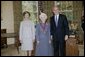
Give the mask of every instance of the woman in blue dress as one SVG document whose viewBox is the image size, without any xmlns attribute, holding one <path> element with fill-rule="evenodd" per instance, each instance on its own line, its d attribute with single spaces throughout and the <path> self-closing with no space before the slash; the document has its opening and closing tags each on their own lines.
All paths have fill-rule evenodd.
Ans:
<svg viewBox="0 0 85 57">
<path fill-rule="evenodd" d="M 47 15 L 45 13 L 41 13 L 39 17 L 40 21 L 36 26 L 36 45 L 35 56 L 53 56 L 53 49 L 51 41 L 52 40 L 50 36 L 50 25 L 46 22 L 47 18 Z"/>
</svg>

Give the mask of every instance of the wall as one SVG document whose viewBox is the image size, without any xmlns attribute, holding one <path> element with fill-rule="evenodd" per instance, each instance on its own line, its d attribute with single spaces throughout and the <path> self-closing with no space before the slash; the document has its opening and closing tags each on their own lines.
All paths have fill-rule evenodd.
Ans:
<svg viewBox="0 0 85 57">
<path fill-rule="evenodd" d="M 20 23 L 23 19 L 22 16 L 23 18 L 22 13 L 22 1 L 13 1 L 13 5 L 14 17 L 14 32 L 18 34 L 19 32 Z"/>
<path fill-rule="evenodd" d="M 13 1 L 1 1 L 1 15 L 3 20 L 1 22 L 1 29 L 7 29 L 7 33 L 14 33 L 14 21 L 13 8 Z M 7 44 L 13 44 L 14 42 L 14 38 L 7 38 Z"/>
</svg>

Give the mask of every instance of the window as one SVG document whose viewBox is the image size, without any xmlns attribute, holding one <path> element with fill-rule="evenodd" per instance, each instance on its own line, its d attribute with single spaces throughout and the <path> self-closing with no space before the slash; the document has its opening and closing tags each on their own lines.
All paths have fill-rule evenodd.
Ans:
<svg viewBox="0 0 85 57">
<path fill-rule="evenodd" d="M 68 20 L 73 20 L 73 1 L 55 1 L 55 5 L 58 5 L 60 9 L 60 13 L 65 14 L 66 15 Z"/>
<path fill-rule="evenodd" d="M 22 1 L 22 12 L 26 11 L 30 12 L 31 16 L 30 18 L 33 22 L 34 20 L 34 23 L 36 23 L 38 18 L 38 1 Z"/>
</svg>

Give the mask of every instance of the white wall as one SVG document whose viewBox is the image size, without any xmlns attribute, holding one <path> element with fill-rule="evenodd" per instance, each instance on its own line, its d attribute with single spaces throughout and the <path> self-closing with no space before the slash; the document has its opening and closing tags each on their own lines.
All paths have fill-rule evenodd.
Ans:
<svg viewBox="0 0 85 57">
<path fill-rule="evenodd" d="M 7 31 L 5 32 L 10 33 L 14 33 L 14 21 L 13 8 L 13 1 L 1 1 L 1 15 L 3 20 L 1 22 L 1 29 L 6 29 Z M 7 38 L 7 44 L 14 44 L 14 38 Z"/>
</svg>

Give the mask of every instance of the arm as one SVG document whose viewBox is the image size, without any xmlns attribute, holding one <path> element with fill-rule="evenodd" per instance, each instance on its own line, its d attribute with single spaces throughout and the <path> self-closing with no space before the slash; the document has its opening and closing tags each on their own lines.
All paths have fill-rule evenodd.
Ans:
<svg viewBox="0 0 85 57">
<path fill-rule="evenodd" d="M 50 30 L 50 24 L 48 24 L 48 30 L 47 28 L 48 31 L 49 43 L 51 43 L 52 39 L 51 35 L 52 37 Z"/>
<path fill-rule="evenodd" d="M 23 34 L 22 30 L 23 26 L 22 28 L 22 23 L 20 23 L 19 35 L 19 39 L 21 44 L 22 42 L 22 32 Z"/>
<path fill-rule="evenodd" d="M 67 40 L 69 35 L 69 29 L 68 22 L 66 16 L 64 18 L 64 23 L 65 35 L 65 40 Z"/>
<path fill-rule="evenodd" d="M 64 18 L 64 23 L 65 35 L 69 35 L 69 29 L 68 22 L 66 16 Z"/>
<path fill-rule="evenodd" d="M 52 16 L 50 19 L 50 34 L 52 38 L 53 32 L 54 28 L 53 30 L 53 25 Z"/>
<path fill-rule="evenodd" d="M 35 27 L 34 22 L 32 27 L 33 37 L 33 43 L 35 40 Z"/>
<path fill-rule="evenodd" d="M 39 30 L 38 25 L 36 25 L 36 29 L 35 34 L 36 38 L 35 36 L 37 43 L 39 43 Z"/>
</svg>

